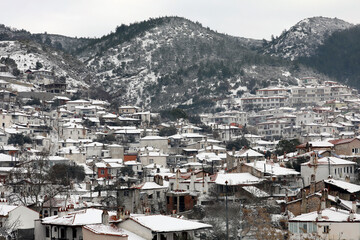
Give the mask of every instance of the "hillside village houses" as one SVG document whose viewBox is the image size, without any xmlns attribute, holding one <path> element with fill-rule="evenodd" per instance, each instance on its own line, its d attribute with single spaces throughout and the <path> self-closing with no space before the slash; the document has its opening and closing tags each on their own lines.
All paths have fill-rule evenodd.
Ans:
<svg viewBox="0 0 360 240">
<path fill-rule="evenodd" d="M 257 202 L 269 204 L 278 210 L 277 214 L 287 220 L 282 230 L 289 230 L 294 240 L 304 233 L 332 237 L 346 229 L 356 228 L 360 193 L 358 165 L 360 156 L 359 126 L 360 122 L 359 97 L 355 90 L 335 82 L 322 82 L 312 78 L 302 78 L 297 86 L 271 86 L 256 90 L 254 95 L 246 92 L 240 97 L 233 97 L 228 101 L 217 100 L 218 111 L 200 114 L 196 120 L 178 119 L 171 121 L 148 109 L 121 103 L 115 107 L 106 101 L 77 95 L 69 95 L 66 81 L 56 86 L 58 77 L 48 70 L 28 71 L 29 80 L 41 80 L 45 86 L 38 86 L 34 83 L 33 90 L 28 92 L 15 91 L 9 87 L 14 85 L 13 78 L 0 76 L 0 87 L 9 93 L 4 99 L 0 111 L 0 203 L 2 236 L 15 238 L 21 236 L 25 239 L 95 239 L 101 237 L 107 239 L 209 239 L 209 234 L 216 231 L 206 218 L 201 219 L 204 223 L 187 219 L 192 213 L 213 205 L 223 207 L 225 203 L 251 206 Z M 343 235 L 349 238 L 358 239 L 360 234 L 354 231 Z M 15 217 L 22 224 L 12 224 Z M 0 71 L 7 72 L 6 68 L 0 64 Z M 243 231 L 244 237 L 251 232 Z"/>
</svg>

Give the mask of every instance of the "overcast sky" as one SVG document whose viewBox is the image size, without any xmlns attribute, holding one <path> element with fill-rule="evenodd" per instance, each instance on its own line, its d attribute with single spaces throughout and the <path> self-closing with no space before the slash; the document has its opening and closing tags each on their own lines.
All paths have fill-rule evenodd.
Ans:
<svg viewBox="0 0 360 240">
<path fill-rule="evenodd" d="M 151 17 L 170 16 L 181 16 L 200 23 L 204 26 L 229 35 L 260 39 L 270 39 L 270 35 L 278 36 L 284 29 L 288 29 L 302 19 L 315 16 L 334 17 L 356 24 L 360 23 L 360 0 L 354 0 L 29 0 L 1 0 L 0 23 L 8 26 L 27 30 L 33 33 L 45 32 L 70 36 L 85 37 L 100 37 L 112 31 L 119 25 L 145 20 Z"/>
</svg>

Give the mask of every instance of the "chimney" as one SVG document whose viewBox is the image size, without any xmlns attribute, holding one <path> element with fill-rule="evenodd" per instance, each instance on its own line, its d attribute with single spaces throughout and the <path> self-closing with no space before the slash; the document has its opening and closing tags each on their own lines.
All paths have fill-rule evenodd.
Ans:
<svg viewBox="0 0 360 240">
<path fill-rule="evenodd" d="M 322 192 L 322 196 L 326 201 L 328 198 L 328 189 L 324 188 Z"/>
<path fill-rule="evenodd" d="M 316 193 L 315 192 L 315 183 L 316 185 L 315 179 L 315 175 L 313 174 L 311 175 L 310 188 L 310 194 Z"/>
<path fill-rule="evenodd" d="M 323 210 L 326 208 L 326 204 L 325 199 L 321 199 L 321 202 L 320 209 Z"/>
<path fill-rule="evenodd" d="M 302 190 L 302 194 L 301 209 L 301 214 L 306 213 L 307 213 L 307 203 L 306 194 L 306 190 L 304 189 Z"/>
<path fill-rule="evenodd" d="M 322 211 L 320 210 L 318 211 L 318 215 L 317 220 L 319 220 L 317 221 L 322 220 Z"/>
<path fill-rule="evenodd" d="M 172 210 L 171 214 L 172 212 L 171 216 L 173 217 L 176 217 L 176 210 Z"/>
<path fill-rule="evenodd" d="M 117 220 L 122 219 L 123 215 L 124 215 L 124 211 L 122 207 L 118 207 L 116 213 L 116 218 Z"/>
<path fill-rule="evenodd" d="M 148 216 L 149 216 L 151 212 L 150 208 L 145 208 L 145 215 Z"/>
<path fill-rule="evenodd" d="M 130 216 L 130 211 L 126 210 L 128 211 L 125 211 L 125 213 L 123 219 L 124 220 L 129 218 Z"/>
<path fill-rule="evenodd" d="M 241 161 L 239 158 L 237 161 L 237 166 L 236 164 L 237 170 L 236 168 L 237 171 L 235 172 L 240 173 L 241 171 Z"/>
<path fill-rule="evenodd" d="M 91 182 L 87 181 L 86 184 L 86 190 L 90 191 L 91 189 Z"/>
<path fill-rule="evenodd" d="M 206 193 L 208 192 L 209 187 L 210 177 L 208 173 L 206 173 L 206 175 L 204 179 L 204 187 L 203 192 Z"/>
<path fill-rule="evenodd" d="M 353 221 L 355 217 L 354 215 L 355 215 L 353 210 L 351 210 L 349 214 L 349 221 Z"/>
<path fill-rule="evenodd" d="M 322 190 L 322 199 L 326 200 L 325 201 L 325 203 L 326 207 L 330 207 L 330 202 L 328 200 L 328 188 L 327 190 L 326 188 Z"/>
<path fill-rule="evenodd" d="M 163 181 L 164 181 L 162 176 L 159 176 L 158 180 L 158 184 L 161 186 L 163 186 Z"/>
<path fill-rule="evenodd" d="M 5 199 L 0 199 L 0 205 L 7 205 L 7 200 Z"/>
<path fill-rule="evenodd" d="M 357 206 L 356 201 L 352 201 L 352 211 L 355 213 L 357 213 Z"/>
<path fill-rule="evenodd" d="M 175 181 L 176 179 L 175 190 L 179 190 L 180 188 L 179 184 L 180 178 L 180 171 L 179 168 L 176 172 L 176 177 Z"/>
<path fill-rule="evenodd" d="M 315 162 L 314 157 L 311 153 L 310 156 L 310 163 L 311 165 L 315 165 Z"/>
<path fill-rule="evenodd" d="M 72 204 L 68 205 L 67 209 L 69 213 L 70 212 L 74 212 L 74 206 L 75 205 Z"/>
<path fill-rule="evenodd" d="M 62 217 L 66 215 L 66 209 L 61 207 L 59 207 L 58 210 L 58 217 Z"/>
<path fill-rule="evenodd" d="M 345 182 L 351 183 L 350 182 L 350 177 L 351 176 L 347 175 L 345 177 Z"/>
<path fill-rule="evenodd" d="M 195 190 L 195 183 L 196 175 L 193 173 L 191 173 L 191 179 L 189 188 L 190 192 L 196 191 Z"/>
<path fill-rule="evenodd" d="M 103 210 L 103 212 L 101 216 L 102 218 L 102 224 L 107 225 L 109 225 L 109 215 L 107 211 L 108 210 Z"/>
</svg>

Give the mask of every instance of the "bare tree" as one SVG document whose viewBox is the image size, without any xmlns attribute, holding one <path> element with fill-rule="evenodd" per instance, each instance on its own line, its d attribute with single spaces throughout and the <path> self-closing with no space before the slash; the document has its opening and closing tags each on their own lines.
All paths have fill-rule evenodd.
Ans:
<svg viewBox="0 0 360 240">
<path fill-rule="evenodd" d="M 8 187 L 13 188 L 12 193 L 10 196 L 10 202 L 16 203 L 20 203 L 26 206 L 33 205 L 37 211 L 41 211 L 43 207 L 44 202 L 52 198 L 58 194 L 64 192 L 68 190 L 68 188 L 61 185 L 54 185 L 51 180 L 51 176 L 49 176 L 49 168 L 48 153 L 43 152 L 39 155 L 31 158 L 27 156 L 23 157 L 19 165 L 14 168 L 10 175 L 9 181 L 7 183 Z"/>
<path fill-rule="evenodd" d="M 3 236 L 5 240 L 6 239 L 9 237 L 13 237 L 13 239 L 17 239 L 17 234 L 16 230 L 21 226 L 21 223 L 19 219 L 20 215 L 19 217 L 12 221 L 11 221 L 7 218 L 0 228 L 0 240 Z"/>
</svg>

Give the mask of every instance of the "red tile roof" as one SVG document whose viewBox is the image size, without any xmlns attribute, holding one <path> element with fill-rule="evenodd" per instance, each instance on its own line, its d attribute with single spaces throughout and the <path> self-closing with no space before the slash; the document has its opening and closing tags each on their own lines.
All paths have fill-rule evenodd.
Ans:
<svg viewBox="0 0 360 240">
<path fill-rule="evenodd" d="M 344 144 L 349 143 L 355 140 L 357 138 L 351 138 L 349 139 L 343 139 L 329 140 L 329 142 L 335 145 Z"/>
</svg>

